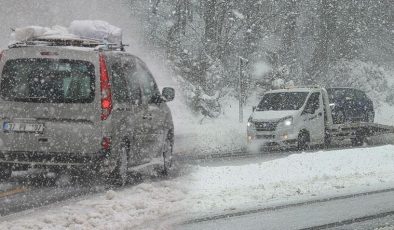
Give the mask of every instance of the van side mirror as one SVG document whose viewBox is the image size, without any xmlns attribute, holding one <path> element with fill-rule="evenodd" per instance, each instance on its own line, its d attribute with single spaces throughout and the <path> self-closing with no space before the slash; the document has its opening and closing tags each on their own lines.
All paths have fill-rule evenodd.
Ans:
<svg viewBox="0 0 394 230">
<path fill-rule="evenodd" d="M 167 102 L 172 101 L 175 97 L 175 90 L 173 88 L 169 87 L 164 87 L 162 91 L 162 95 L 165 99 Z"/>
<path fill-rule="evenodd" d="M 252 112 L 255 112 L 256 108 L 256 106 L 253 106 L 252 108 Z"/>
<path fill-rule="evenodd" d="M 311 107 L 306 107 L 303 113 L 306 114 L 304 113 L 309 114 L 314 114 L 316 110 L 317 109 L 315 109 Z"/>
</svg>

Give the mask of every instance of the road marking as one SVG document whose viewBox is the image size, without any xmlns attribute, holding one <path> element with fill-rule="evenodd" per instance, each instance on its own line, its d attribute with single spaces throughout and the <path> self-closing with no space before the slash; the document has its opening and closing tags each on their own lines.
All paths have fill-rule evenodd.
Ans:
<svg viewBox="0 0 394 230">
<path fill-rule="evenodd" d="M 0 198 L 4 198 L 5 197 L 14 195 L 20 193 L 26 192 L 28 189 L 24 187 L 15 187 L 17 188 L 10 189 L 0 193 Z"/>
</svg>

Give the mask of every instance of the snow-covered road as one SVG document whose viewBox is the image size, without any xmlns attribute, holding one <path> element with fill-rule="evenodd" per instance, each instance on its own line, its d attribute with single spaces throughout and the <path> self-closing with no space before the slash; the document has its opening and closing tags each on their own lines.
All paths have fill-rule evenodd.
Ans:
<svg viewBox="0 0 394 230">
<path fill-rule="evenodd" d="M 25 212 L 0 219 L 0 229 L 38 229 L 42 228 L 53 229 L 71 228 L 86 229 L 167 229 L 186 220 L 209 216 L 221 213 L 230 213 L 255 208 L 262 208 L 284 204 L 337 196 L 394 187 L 394 145 L 387 145 L 378 147 L 299 153 L 268 161 L 256 158 L 253 162 L 247 161 L 234 164 L 230 161 L 217 165 L 197 165 L 187 167 L 187 172 L 177 177 L 162 181 L 146 181 L 141 184 L 114 191 L 109 191 L 45 207 L 32 212 Z"/>
</svg>

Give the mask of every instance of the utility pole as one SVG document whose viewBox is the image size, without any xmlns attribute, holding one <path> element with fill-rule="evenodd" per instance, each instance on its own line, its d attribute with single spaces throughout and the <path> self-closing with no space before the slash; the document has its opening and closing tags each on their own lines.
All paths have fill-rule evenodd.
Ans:
<svg viewBox="0 0 394 230">
<path fill-rule="evenodd" d="M 243 71 L 245 66 L 246 67 L 249 61 L 246 59 L 240 56 L 239 57 L 239 75 L 238 88 L 239 106 L 239 122 L 242 123 L 243 121 L 243 102 L 245 95 L 245 87 L 244 76 Z"/>
</svg>

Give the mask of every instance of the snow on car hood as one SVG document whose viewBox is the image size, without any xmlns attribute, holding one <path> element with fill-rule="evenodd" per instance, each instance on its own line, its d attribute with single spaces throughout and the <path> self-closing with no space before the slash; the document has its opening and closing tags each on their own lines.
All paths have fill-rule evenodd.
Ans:
<svg viewBox="0 0 394 230">
<path fill-rule="evenodd" d="M 268 111 L 255 111 L 252 115 L 253 120 L 278 120 L 289 116 L 293 116 L 298 113 L 298 110 L 282 110 L 280 111 L 270 110 Z"/>
</svg>

